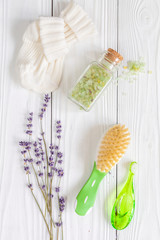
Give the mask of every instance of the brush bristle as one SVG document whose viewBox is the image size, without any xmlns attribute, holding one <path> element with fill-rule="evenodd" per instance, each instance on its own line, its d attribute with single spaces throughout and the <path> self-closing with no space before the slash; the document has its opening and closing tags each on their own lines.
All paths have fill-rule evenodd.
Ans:
<svg viewBox="0 0 160 240">
<path fill-rule="evenodd" d="M 129 129 L 124 126 L 126 125 L 116 125 L 111 128 L 108 131 L 102 139 L 100 144 L 97 159 L 97 169 L 103 172 L 107 172 L 111 170 L 114 165 L 119 162 L 119 161 L 124 154 L 125 153 L 130 141 L 130 134 L 128 130 Z"/>
</svg>

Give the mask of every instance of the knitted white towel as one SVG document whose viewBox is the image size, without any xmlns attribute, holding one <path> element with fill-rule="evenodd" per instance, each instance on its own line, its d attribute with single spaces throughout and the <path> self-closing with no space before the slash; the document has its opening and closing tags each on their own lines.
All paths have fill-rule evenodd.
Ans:
<svg viewBox="0 0 160 240">
<path fill-rule="evenodd" d="M 47 93 L 53 91 L 57 89 L 61 78 L 63 63 L 65 54 L 68 52 L 64 35 L 64 23 L 63 19 L 59 18 L 40 18 L 40 19 L 30 24 L 27 29 L 23 37 L 23 44 L 20 50 L 17 61 L 18 63 L 19 70 L 21 82 L 24 87 L 31 90 L 42 93 Z M 58 40 L 55 44 L 56 37 Z"/>
<path fill-rule="evenodd" d="M 96 34 L 97 32 L 94 25 L 92 21 L 89 17 L 88 15 L 80 6 L 73 2 L 72 2 L 61 12 L 60 17 L 62 17 L 64 19 L 65 25 L 65 32 L 66 40 L 68 44 L 71 44 L 78 40 L 83 40 L 87 38 Z"/>
<path fill-rule="evenodd" d="M 41 17 L 39 21 L 40 31 L 40 37 L 44 53 L 48 61 L 48 62 L 52 62 L 57 59 L 61 57 L 62 57 L 68 53 L 68 49 L 65 38 L 64 29 L 64 21 L 62 18 L 48 17 Z"/>
<path fill-rule="evenodd" d="M 37 20 L 29 25 L 23 37 L 23 44 L 20 50 L 18 57 L 18 64 L 21 82 L 24 87 L 31 90 L 42 93 L 48 93 L 54 91 L 58 88 L 61 78 L 63 68 L 63 64 L 65 56 L 68 52 L 69 48 L 72 44 L 78 40 L 84 39 L 95 34 L 96 33 L 95 28 L 91 20 L 81 7 L 74 3 L 70 3 L 67 7 L 61 14 L 61 18 L 51 17 L 42 17 Z"/>
</svg>

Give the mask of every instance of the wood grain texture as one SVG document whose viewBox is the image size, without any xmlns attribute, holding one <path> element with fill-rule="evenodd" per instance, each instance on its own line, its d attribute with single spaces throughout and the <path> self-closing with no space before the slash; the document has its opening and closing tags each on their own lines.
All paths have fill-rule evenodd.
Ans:
<svg viewBox="0 0 160 240">
<path fill-rule="evenodd" d="M 51 111 L 52 109 L 52 126 L 57 118 L 62 120 L 64 132 L 63 144 L 61 149 L 64 153 L 64 165 L 65 173 L 62 190 L 67 199 L 66 212 L 64 218 L 64 240 L 80 239 L 87 240 L 111 240 L 115 239 L 124 240 L 148 240 L 153 239 L 158 240 L 160 235 L 160 222 L 159 213 L 160 191 L 159 187 L 160 177 L 160 160 L 159 141 L 160 109 L 159 105 L 160 87 L 159 81 L 160 73 L 159 67 L 160 61 L 160 4 L 159 0 L 100 0 L 77 0 L 76 2 L 82 6 L 93 20 L 97 27 L 99 34 L 96 38 L 75 44 L 71 49 L 65 60 L 62 81 L 58 90 L 54 93 L 52 98 L 53 104 L 47 113 L 49 121 L 44 123 L 47 134 L 47 141 L 50 142 Z M 22 36 L 27 25 L 33 20 L 42 15 L 47 16 L 59 16 L 61 10 L 67 5 L 68 1 L 56 0 L 26 0 L 22 1 L 18 0 L 1 0 L 0 5 L 0 54 L 0 153 L 0 240 L 45 240 L 49 239 L 40 214 L 26 186 L 26 180 L 23 172 L 23 168 L 18 150 L 18 141 L 23 137 L 26 113 L 33 110 L 38 114 L 42 96 L 21 88 L 15 69 L 17 54 L 22 42 Z M 97 58 L 102 51 L 111 47 L 123 54 L 125 61 L 136 59 L 140 56 L 144 56 L 147 63 L 147 69 L 152 71 L 151 75 L 145 74 L 139 77 L 135 83 L 121 82 L 117 85 L 111 84 L 89 113 L 83 112 L 67 98 L 68 92 L 88 63 Z M 130 128 L 132 141 L 127 153 L 118 166 L 111 171 L 101 185 L 94 208 L 90 214 L 85 217 L 80 217 L 74 213 L 75 197 L 91 173 L 96 154 L 95 150 L 100 138 L 107 127 L 118 122 L 126 124 Z M 130 160 L 138 161 L 138 169 L 135 179 L 136 209 L 134 218 L 128 228 L 123 231 L 117 232 L 113 229 L 110 223 L 110 216 L 116 193 L 116 181 L 120 187 L 126 178 Z M 35 132 L 39 123 L 35 122 Z"/>
<path fill-rule="evenodd" d="M 124 1 L 119 0 L 119 29 L 118 44 L 119 52 L 123 54 L 124 58 L 128 60 L 138 59 L 140 56 L 144 57 L 147 64 L 147 70 L 152 70 L 152 74 L 142 74 L 134 83 L 122 82 L 121 81 L 118 87 L 118 118 L 119 122 L 125 123 L 129 128 L 131 132 L 131 144 L 129 150 L 125 156 L 123 163 L 118 165 L 118 180 L 119 184 L 122 183 L 127 176 L 128 173 L 129 161 L 138 161 L 138 169 L 135 178 L 135 189 L 136 205 L 135 214 L 133 220 L 127 229 L 118 233 L 118 239 L 137 240 L 145 240 L 154 239 L 158 240 L 160 235 L 160 220 L 159 215 L 160 211 L 159 207 L 160 197 L 160 191 L 159 187 L 160 179 L 160 170 L 159 165 L 160 161 L 159 140 L 159 90 L 160 92 L 159 83 L 160 72 L 158 67 L 159 61 L 159 52 L 160 44 L 159 40 L 160 28 L 160 20 L 159 16 L 160 12 L 160 1 L 155 0 L 151 1 L 146 0 Z"/>
<path fill-rule="evenodd" d="M 115 237 L 115 231 L 111 226 L 110 222 L 109 209 L 110 200 L 108 197 L 115 188 L 115 168 L 112 172 L 105 180 L 102 184 L 93 211 L 88 215 L 84 217 L 77 216 L 74 211 L 75 199 L 82 186 L 88 178 L 92 170 L 96 152 L 95 150 L 100 138 L 108 125 L 116 122 L 116 114 L 117 110 L 116 106 L 117 100 L 116 86 L 111 86 L 90 112 L 89 114 L 81 110 L 67 98 L 69 91 L 81 73 L 89 63 L 97 58 L 101 52 L 109 46 L 115 48 L 117 44 L 117 22 L 116 17 L 117 5 L 117 1 L 109 1 L 108 4 L 104 1 L 80 1 L 75 1 L 82 6 L 93 20 L 96 25 L 101 37 L 98 36 L 94 39 L 90 39 L 85 42 L 75 44 L 70 50 L 69 54 L 66 56 L 62 80 L 59 90 L 53 95 L 53 116 L 60 118 L 62 120 L 65 132 L 64 146 L 65 158 L 65 167 L 64 188 L 67 198 L 67 204 L 64 229 L 66 240 L 75 239 L 114 239 Z M 61 10 L 66 6 L 67 2 L 59 1 L 53 1 L 53 11 L 54 15 L 58 16 Z M 115 200 L 115 191 L 112 196 Z M 116 16 L 112 19 L 111 21 L 111 16 Z"/>
<path fill-rule="evenodd" d="M 41 216 L 26 186 L 26 181 L 23 169 L 22 160 L 19 151 L 18 142 L 25 137 L 24 131 L 26 114 L 30 111 L 36 111 L 39 106 L 42 96 L 37 95 L 22 88 L 19 83 L 18 77 L 15 70 L 18 51 L 22 43 L 22 36 L 28 24 L 40 15 L 49 15 L 48 11 L 49 1 L 30 1 L 32 0 L 23 1 L 15 0 L 14 2 L 9 0 L 5 1 L 0 1 L 1 16 L 0 27 L 1 31 L 0 48 L 0 75 L 1 73 L 0 82 L 0 239 L 7 240 L 22 239 L 26 240 L 39 239 L 47 239 L 46 231 L 42 222 Z"/>
</svg>

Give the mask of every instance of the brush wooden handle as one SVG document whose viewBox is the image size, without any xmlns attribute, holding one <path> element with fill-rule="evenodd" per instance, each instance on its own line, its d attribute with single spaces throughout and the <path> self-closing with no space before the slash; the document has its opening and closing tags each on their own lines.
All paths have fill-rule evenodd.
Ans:
<svg viewBox="0 0 160 240">
<path fill-rule="evenodd" d="M 96 196 L 98 189 L 100 183 L 106 174 L 107 173 L 99 171 L 96 167 L 96 163 L 95 161 L 94 166 L 92 172 L 89 178 L 77 196 L 76 200 L 77 200 L 76 208 L 75 210 L 78 215 L 83 216 L 87 213 L 89 209 L 93 207 L 96 197 Z"/>
</svg>

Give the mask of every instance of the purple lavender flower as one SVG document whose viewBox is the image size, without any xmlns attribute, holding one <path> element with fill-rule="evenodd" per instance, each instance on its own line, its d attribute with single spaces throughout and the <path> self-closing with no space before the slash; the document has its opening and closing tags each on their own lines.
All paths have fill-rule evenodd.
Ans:
<svg viewBox="0 0 160 240">
<path fill-rule="evenodd" d="M 34 152 L 35 150 L 35 153 L 39 152 L 39 149 L 37 148 L 35 148 Z"/>
<path fill-rule="evenodd" d="M 52 172 L 49 172 L 48 175 L 48 177 L 52 177 L 53 176 Z"/>
<path fill-rule="evenodd" d="M 39 116 L 41 120 L 43 117 L 43 113 L 40 113 Z"/>
<path fill-rule="evenodd" d="M 41 172 L 37 175 L 40 177 L 44 176 L 43 175 L 43 173 Z"/>
<path fill-rule="evenodd" d="M 59 200 L 59 208 L 60 212 L 63 212 L 65 208 L 65 201 L 64 197 L 60 197 Z"/>
<path fill-rule="evenodd" d="M 62 160 L 58 160 L 58 163 L 61 164 L 62 164 L 63 161 Z"/>
<path fill-rule="evenodd" d="M 29 159 L 24 159 L 24 162 L 27 162 L 28 160 Z"/>
<path fill-rule="evenodd" d="M 58 172 L 58 177 L 63 177 L 64 173 L 63 169 L 59 169 Z"/>
<path fill-rule="evenodd" d="M 51 199 L 52 197 L 53 199 L 54 195 L 49 193 L 48 195 Z"/>
<path fill-rule="evenodd" d="M 53 161 L 53 157 L 51 155 L 49 158 L 49 161 Z"/>
<path fill-rule="evenodd" d="M 57 136 L 57 137 L 60 141 L 61 137 L 60 133 L 62 132 L 61 127 L 62 129 L 61 122 L 62 121 L 57 121 L 56 124 L 57 132 L 56 130 Z"/>
<path fill-rule="evenodd" d="M 24 150 L 22 151 L 21 152 L 22 156 L 23 155 L 28 151 Z"/>
<path fill-rule="evenodd" d="M 30 130 L 28 130 L 27 129 L 26 134 L 31 135 L 32 135 L 32 131 Z"/>
<path fill-rule="evenodd" d="M 26 128 L 30 128 L 29 129 L 34 125 L 30 124 L 25 125 L 28 127 Z"/>
<path fill-rule="evenodd" d="M 26 119 L 30 122 L 32 122 L 33 118 L 31 117 L 30 117 Z"/>
<path fill-rule="evenodd" d="M 54 224 L 58 227 L 60 227 L 62 224 L 62 222 L 57 222 Z"/>
<path fill-rule="evenodd" d="M 65 205 L 60 205 L 60 212 L 63 212 L 65 208 Z"/>
<path fill-rule="evenodd" d="M 32 142 L 25 142 L 26 146 L 31 145 L 32 145 Z"/>
<path fill-rule="evenodd" d="M 43 108 L 42 108 L 40 113 L 39 116 L 42 121 L 42 117 L 43 118 L 45 111 L 46 113 L 46 109 L 48 105 L 46 104 L 49 102 L 50 98 L 48 94 L 46 94 L 44 98 Z"/>
<path fill-rule="evenodd" d="M 46 187 L 45 185 L 42 185 L 42 186 L 43 191 Z"/>
<path fill-rule="evenodd" d="M 42 108 L 41 111 L 43 113 L 47 110 L 44 108 Z"/>
<path fill-rule="evenodd" d="M 39 165 L 41 164 L 41 161 L 37 161 L 36 164 Z"/>
<path fill-rule="evenodd" d="M 19 144 L 21 146 L 26 146 L 26 142 L 24 141 L 20 141 Z"/>
<path fill-rule="evenodd" d="M 28 184 L 28 186 L 31 190 L 32 187 L 32 184 Z"/>
<path fill-rule="evenodd" d="M 51 143 L 49 147 L 50 149 L 54 149 L 54 147 Z"/>
<path fill-rule="evenodd" d="M 55 190 L 57 193 L 60 192 L 60 187 L 55 187 Z"/>
<path fill-rule="evenodd" d="M 48 165 L 51 167 L 55 166 L 54 165 L 53 161 L 52 163 L 51 161 Z"/>
<path fill-rule="evenodd" d="M 25 148 L 26 150 L 30 150 L 32 148 L 30 146 L 26 146 Z"/>
<path fill-rule="evenodd" d="M 52 170 L 56 172 L 59 170 L 55 167 L 52 167 Z"/>
<path fill-rule="evenodd" d="M 29 163 L 33 162 L 33 160 L 31 157 L 29 160 L 28 158 L 28 162 L 31 162 Z"/>
<path fill-rule="evenodd" d="M 25 143 L 22 141 L 20 141 L 19 144 L 21 146 L 25 146 L 23 144 Z"/>
<path fill-rule="evenodd" d="M 33 125 L 31 123 L 33 119 L 33 112 L 31 112 L 30 114 L 29 112 L 29 117 L 27 119 L 29 123 L 27 125 L 30 125 L 28 126 L 27 127 L 29 128 L 33 126 L 30 126 L 31 125 Z"/>
<path fill-rule="evenodd" d="M 50 98 L 48 94 L 45 94 L 44 102 L 45 101 L 47 104 L 49 102 Z"/>
<path fill-rule="evenodd" d="M 59 129 L 55 132 L 60 133 L 63 131 L 60 129 Z"/>
<path fill-rule="evenodd" d="M 26 171 L 30 170 L 29 169 L 29 166 L 25 166 L 24 169 Z"/>
<path fill-rule="evenodd" d="M 58 150 L 60 148 L 57 146 L 55 146 L 55 150 Z"/>
<path fill-rule="evenodd" d="M 57 155 L 58 158 L 62 158 L 63 154 L 60 152 L 58 152 Z"/>
<path fill-rule="evenodd" d="M 57 125 L 56 128 L 61 128 L 62 126 L 61 125 Z"/>
<path fill-rule="evenodd" d="M 60 205 L 61 204 L 65 204 L 65 200 L 64 197 L 60 197 L 59 200 Z"/>
<path fill-rule="evenodd" d="M 37 147 L 37 143 L 36 140 L 33 144 L 34 147 Z"/>
<path fill-rule="evenodd" d="M 38 158 L 40 155 L 40 153 L 36 153 L 35 156 Z"/>
</svg>

